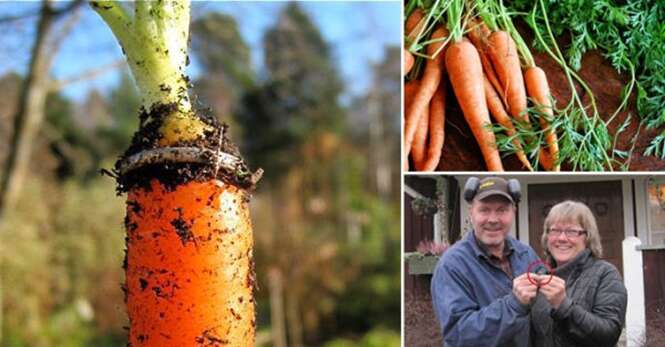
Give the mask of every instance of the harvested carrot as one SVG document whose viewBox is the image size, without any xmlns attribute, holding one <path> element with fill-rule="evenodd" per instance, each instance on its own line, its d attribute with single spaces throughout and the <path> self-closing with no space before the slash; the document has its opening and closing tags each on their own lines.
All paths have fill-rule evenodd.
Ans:
<svg viewBox="0 0 665 347">
<path fill-rule="evenodd" d="M 446 67 L 452 86 L 465 118 L 471 129 L 479 145 L 489 171 L 504 171 L 491 126 L 484 88 L 484 80 L 482 66 L 478 52 L 468 40 L 461 40 L 449 45 L 445 57 Z"/>
<path fill-rule="evenodd" d="M 404 75 L 408 74 L 412 67 L 413 67 L 415 60 L 413 56 L 408 50 L 404 49 L 403 50 L 403 56 L 404 61 L 403 70 L 403 75 Z"/>
<path fill-rule="evenodd" d="M 445 101 L 446 85 L 445 80 L 441 82 L 430 103 L 429 116 L 429 140 L 426 158 L 421 168 L 417 170 L 426 171 L 432 171 L 436 170 L 441 158 L 442 149 L 445 138 L 444 126 L 445 120 Z"/>
<path fill-rule="evenodd" d="M 424 12 L 420 8 L 416 8 L 407 19 L 405 23 L 405 31 L 407 38 L 407 43 L 409 44 L 413 43 L 422 29 L 425 24 L 424 20 L 425 16 Z"/>
<path fill-rule="evenodd" d="M 248 195 L 263 171 L 252 174 L 227 137 L 226 128 L 218 120 L 195 111 L 188 93 L 188 78 L 184 75 L 189 37 L 190 1 L 182 0 L 175 4 L 164 1 L 135 1 L 133 11 L 116 1 L 89 1 L 92 7 L 107 24 L 118 40 L 126 56 L 141 97 L 141 122 L 132 144 L 115 165 L 118 192 L 127 192 L 125 282 L 127 311 L 129 319 L 129 346 L 253 346 L 256 325 L 253 294 L 254 280 L 252 254 L 252 232 L 249 216 Z"/>
<path fill-rule="evenodd" d="M 406 82 L 404 85 L 404 109 L 407 110 L 411 104 L 419 88 L 420 81 L 418 80 L 413 80 Z"/>
<path fill-rule="evenodd" d="M 506 108 L 509 114 L 515 118 L 527 123 L 529 122 L 526 112 L 527 108 L 527 100 L 523 77 L 519 58 L 515 43 L 510 35 L 504 31 L 494 31 L 489 38 L 489 55 L 502 87 L 501 93 L 506 97 Z"/>
<path fill-rule="evenodd" d="M 431 59 L 427 60 L 418 91 L 412 103 L 406 111 L 404 129 L 404 158 L 407 158 L 413 142 L 418 124 L 422 121 L 420 119 L 428 107 L 429 103 L 441 80 L 444 55 L 445 51 Z M 431 44 L 427 46 L 427 54 L 433 57 L 441 47 L 444 42 L 440 41 Z M 444 38 L 449 34 L 446 29 L 439 27 L 433 33 L 431 37 L 432 40 Z"/>
<path fill-rule="evenodd" d="M 417 92 L 419 88 L 419 80 L 412 80 L 404 83 L 404 110 L 408 110 L 408 109 L 412 102 L 414 97 Z M 408 157 L 405 157 L 403 161 L 403 171 L 409 171 L 409 162 Z M 402 113 L 405 114 L 405 112 Z"/>
<path fill-rule="evenodd" d="M 155 179 L 151 183 L 150 189 L 136 188 L 129 192 L 127 202 L 127 225 L 126 300 L 130 324 L 129 341 L 132 346 L 208 346 L 225 344 L 235 346 L 253 346 L 255 320 L 253 295 L 252 252 L 252 233 L 248 204 L 248 193 L 243 189 L 215 180 L 204 182 L 189 182 L 170 191 Z"/>
<path fill-rule="evenodd" d="M 499 81 L 495 70 L 491 63 L 491 59 L 489 56 L 489 37 L 491 33 L 490 29 L 481 21 L 477 20 L 471 20 L 471 29 L 468 33 L 467 36 L 476 48 L 479 54 L 485 75 L 494 88 L 499 94 L 504 104 L 506 104 L 505 93 L 503 93 L 503 89 Z"/>
<path fill-rule="evenodd" d="M 528 94 L 534 101 L 539 111 L 551 119 L 553 116 L 553 110 L 549 86 L 545 72 L 540 68 L 535 65 L 526 69 L 524 76 Z M 558 163 L 558 154 L 559 152 L 557 134 L 551 127 L 547 118 L 541 115 L 539 118 L 539 123 L 544 131 L 549 157 L 544 160 L 544 164 L 542 160 L 541 163 L 546 170 L 553 171 L 560 171 L 560 166 Z M 541 158 L 547 157 L 541 154 Z"/>
<path fill-rule="evenodd" d="M 516 132 L 515 128 L 510 117 L 506 112 L 503 104 L 499 96 L 486 77 L 484 81 L 486 98 L 489 110 L 494 119 L 505 128 L 508 136 L 514 136 Z M 523 165 L 530 171 L 534 170 L 527 158 L 522 148 L 521 143 L 518 138 L 515 138 L 511 141 L 517 150 L 515 154 Z"/>
<path fill-rule="evenodd" d="M 413 161 L 414 166 L 416 170 L 420 171 L 424 163 L 426 157 L 428 134 L 428 130 L 430 126 L 429 119 L 429 106 L 420 117 L 420 122 L 418 125 L 414 138 L 410 154 Z"/>
</svg>

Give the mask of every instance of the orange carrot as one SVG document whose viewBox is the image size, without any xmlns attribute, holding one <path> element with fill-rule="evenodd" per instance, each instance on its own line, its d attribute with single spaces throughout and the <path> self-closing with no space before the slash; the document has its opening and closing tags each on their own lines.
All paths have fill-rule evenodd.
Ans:
<svg viewBox="0 0 665 347">
<path fill-rule="evenodd" d="M 527 90 L 529 95 L 534 101 L 540 112 L 551 119 L 553 116 L 553 110 L 551 100 L 549 85 L 544 71 L 535 65 L 526 69 L 524 76 Z M 558 141 L 556 133 L 551 127 L 546 117 L 541 115 L 539 118 L 539 123 L 544 131 L 549 158 L 545 158 L 542 154 L 539 156 L 545 160 L 540 162 L 546 170 L 553 171 L 560 171 L 560 165 L 557 164 L 559 150 L 558 145 Z"/>
<path fill-rule="evenodd" d="M 499 81 L 494 68 L 491 63 L 491 59 L 489 56 L 489 37 L 491 33 L 490 29 L 481 21 L 476 19 L 470 22 L 471 29 L 467 35 L 476 48 L 479 54 L 485 75 L 494 88 L 499 94 L 504 104 L 506 104 L 505 94 Z"/>
<path fill-rule="evenodd" d="M 404 85 L 404 109 L 407 110 L 411 104 L 419 88 L 420 80 L 413 80 L 406 82 Z"/>
<path fill-rule="evenodd" d="M 429 103 L 441 80 L 442 69 L 442 65 L 444 54 L 439 54 L 433 59 L 427 60 L 420 84 L 420 88 L 414 98 L 413 102 L 406 111 L 404 129 L 404 158 L 408 157 L 418 124 L 421 122 L 420 118 L 428 107 Z M 433 56 L 440 48 L 443 42 L 436 42 L 427 46 L 427 51 L 428 55 Z M 448 34 L 446 29 L 439 27 L 432 34 L 431 39 L 445 38 Z"/>
<path fill-rule="evenodd" d="M 403 75 L 404 75 L 408 74 L 412 67 L 413 67 L 415 60 L 413 56 L 408 50 L 404 49 L 403 50 L 403 56 L 404 61 L 403 70 Z"/>
<path fill-rule="evenodd" d="M 425 19 L 425 14 L 422 9 L 418 8 L 411 13 L 407 19 L 405 23 L 405 32 L 407 36 L 407 43 L 409 44 L 413 43 L 425 24 L 424 17 Z"/>
<path fill-rule="evenodd" d="M 411 156 L 415 169 L 419 171 L 421 170 L 426 157 L 427 143 L 428 138 L 427 138 L 429 126 L 430 126 L 429 121 L 429 107 L 424 109 L 424 111 L 420 118 L 420 122 L 417 128 L 412 145 L 411 152 Z"/>
<path fill-rule="evenodd" d="M 415 96 L 419 88 L 420 80 L 412 80 L 404 83 L 404 110 L 403 115 L 405 115 L 408 109 L 412 103 Z M 408 157 L 405 157 L 403 163 L 403 171 L 409 171 L 409 162 Z"/>
<path fill-rule="evenodd" d="M 442 80 L 430 103 L 429 116 L 429 141 L 426 159 L 421 168 L 417 168 L 422 171 L 432 171 L 436 170 L 440 160 L 445 137 L 444 127 L 445 119 L 445 92 L 446 94 L 445 80 Z"/>
<path fill-rule="evenodd" d="M 519 58 L 515 43 L 510 35 L 504 31 L 494 31 L 489 38 L 489 55 L 498 78 L 502 86 L 502 90 L 498 93 L 505 95 L 506 99 L 506 109 L 513 117 L 527 123 L 529 122 L 526 112 L 527 106 L 527 100 L 523 77 Z"/>
<path fill-rule="evenodd" d="M 490 127 L 489 113 L 485 97 L 483 73 L 480 58 L 476 49 L 468 40 L 461 40 L 449 46 L 445 57 L 446 67 L 452 86 L 465 118 L 471 129 L 479 145 L 489 171 L 503 171 L 502 165 L 494 134 Z"/>
<path fill-rule="evenodd" d="M 126 297 L 128 314 L 130 322 L 129 343 L 133 346 L 210 346 L 214 345 L 249 346 L 254 344 L 255 319 L 253 294 L 254 278 L 252 271 L 252 234 L 248 205 L 248 193 L 243 189 L 215 180 L 204 182 L 190 182 L 169 190 L 155 179 L 151 183 L 150 189 L 136 188 L 130 190 L 127 201 L 127 226 Z"/>
<path fill-rule="evenodd" d="M 489 110 L 494 119 L 505 128 L 508 136 L 515 136 L 516 130 L 509 115 L 505 112 L 504 106 L 500 98 L 486 77 L 484 81 L 486 97 Z M 512 142 L 517 150 L 515 154 L 523 165 L 530 171 L 534 170 L 527 158 L 522 148 L 522 146 L 518 138 L 514 138 Z"/>
</svg>

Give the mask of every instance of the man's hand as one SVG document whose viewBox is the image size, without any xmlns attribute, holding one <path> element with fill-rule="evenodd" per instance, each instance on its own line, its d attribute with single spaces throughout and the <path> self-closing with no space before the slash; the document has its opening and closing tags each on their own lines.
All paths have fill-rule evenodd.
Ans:
<svg viewBox="0 0 665 347">
<path fill-rule="evenodd" d="M 553 308 L 557 309 L 566 297 L 566 285 L 565 280 L 556 276 L 552 276 L 551 281 L 547 284 L 540 287 L 540 292 L 542 293 Z M 547 274 L 545 279 L 550 276 Z"/>
<path fill-rule="evenodd" d="M 524 305 L 528 305 L 536 296 L 537 292 L 537 287 L 530 282 L 527 277 L 526 272 L 513 280 L 513 294 L 517 297 L 518 301 Z"/>
</svg>

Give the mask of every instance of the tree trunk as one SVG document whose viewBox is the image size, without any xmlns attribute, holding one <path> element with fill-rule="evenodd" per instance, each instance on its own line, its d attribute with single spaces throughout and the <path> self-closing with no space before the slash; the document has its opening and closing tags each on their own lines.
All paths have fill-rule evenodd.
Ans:
<svg viewBox="0 0 665 347">
<path fill-rule="evenodd" d="M 271 320 L 272 340 L 274 347 L 287 347 L 286 338 L 284 305 L 283 284 L 282 272 L 276 267 L 272 267 L 268 272 L 268 281 L 270 301 Z"/>
<path fill-rule="evenodd" d="M 374 174 L 374 182 L 375 188 L 379 196 L 384 200 L 388 199 L 391 191 L 391 171 L 392 165 L 389 152 L 390 148 L 389 143 L 393 139 L 386 139 L 385 132 L 386 122 L 381 116 L 381 107 L 378 94 L 376 90 L 372 90 L 369 94 L 368 99 L 368 114 L 370 118 L 369 130 L 370 144 L 370 160 Z"/>
<path fill-rule="evenodd" d="M 50 1 L 43 1 L 42 10 L 38 25 L 28 73 L 21 89 L 18 108 L 15 116 L 9 154 L 6 160 L 0 185 L 0 219 L 2 219 L 5 212 L 13 207 L 27 167 L 34 139 L 44 115 L 46 96 L 48 91 L 49 79 L 48 75 L 53 55 L 47 54 L 46 38 L 51 30 L 54 18 Z"/>
<path fill-rule="evenodd" d="M 46 0 L 42 4 L 41 13 L 37 28 L 28 74 L 23 83 L 20 93 L 19 102 L 14 120 L 10 149 L 0 179 L 0 230 L 3 229 L 5 212 L 13 207 L 23 180 L 28 163 L 34 138 L 44 115 L 45 102 L 48 89 L 48 74 L 53 55 L 47 54 L 46 38 L 52 28 L 54 17 L 50 1 Z M 3 313 L 4 307 L 3 303 L 2 278 L 0 278 L 0 342 L 2 342 L 3 334 Z"/>
<path fill-rule="evenodd" d="M 303 347 L 303 332 L 302 321 L 299 313 L 299 309 L 298 296 L 292 291 L 288 291 L 287 298 L 287 308 L 286 313 L 289 330 L 289 339 L 292 347 Z"/>
</svg>

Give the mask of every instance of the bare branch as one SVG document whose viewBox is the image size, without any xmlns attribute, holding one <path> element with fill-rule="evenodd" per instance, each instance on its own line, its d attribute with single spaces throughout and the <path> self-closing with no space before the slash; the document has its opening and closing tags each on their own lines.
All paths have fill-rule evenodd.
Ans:
<svg viewBox="0 0 665 347">
<path fill-rule="evenodd" d="M 75 76 L 60 80 L 52 80 L 49 87 L 49 91 L 56 92 L 61 90 L 69 85 L 83 81 L 90 80 L 94 79 L 99 76 L 112 71 L 116 69 L 125 65 L 124 59 L 119 59 L 101 67 L 89 70 Z"/>
<path fill-rule="evenodd" d="M 19 21 L 39 16 L 42 12 L 40 8 L 24 12 L 20 14 L 8 16 L 0 17 L 0 24 L 10 23 L 12 22 Z M 56 17 L 60 16 L 74 9 L 83 3 L 83 0 L 78 0 L 70 2 L 67 6 L 60 9 L 55 9 L 51 8 L 50 11 L 52 16 Z"/>
<path fill-rule="evenodd" d="M 71 8 L 74 12 L 63 25 L 61 30 L 51 39 L 46 44 L 47 50 L 53 52 L 57 52 L 62 42 L 69 34 L 79 20 L 80 18 L 80 7 Z"/>
</svg>

